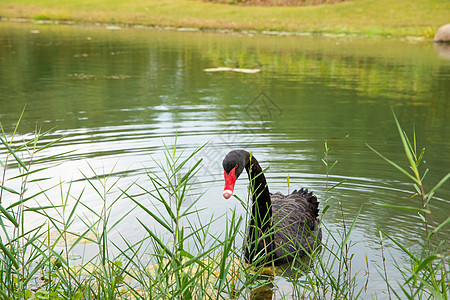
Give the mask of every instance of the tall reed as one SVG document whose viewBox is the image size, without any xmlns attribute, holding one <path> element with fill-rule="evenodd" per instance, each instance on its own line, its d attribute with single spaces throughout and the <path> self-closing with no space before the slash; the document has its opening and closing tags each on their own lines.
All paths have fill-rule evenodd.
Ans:
<svg viewBox="0 0 450 300">
<path fill-rule="evenodd" d="M 47 142 L 49 131 L 36 130 L 33 137 L 26 141 L 19 141 L 17 133 L 22 114 L 12 134 L 6 134 L 2 127 L 0 160 L 2 169 L 0 184 L 0 297 L 6 299 L 255 299 L 262 296 L 272 297 L 279 280 L 278 271 L 292 284 L 293 293 L 282 298 L 313 299 L 363 299 L 369 281 L 368 258 L 365 284 L 360 284 L 352 264 L 355 260 L 352 249 L 352 232 L 357 225 L 359 212 L 351 218 L 346 215 L 340 201 L 335 195 L 335 190 L 342 182 L 330 186 L 328 178 L 338 161 L 330 162 L 328 145 L 325 144 L 324 160 L 326 179 L 326 190 L 322 200 L 322 229 L 325 237 L 320 248 L 281 270 L 274 268 L 258 268 L 244 263 L 242 246 L 237 244 L 235 240 L 245 240 L 245 229 L 251 209 L 250 200 L 255 188 L 251 183 L 249 187 L 249 198 L 244 200 L 236 197 L 246 212 L 245 217 L 238 215 L 235 209 L 220 216 L 212 216 L 206 220 L 199 201 L 204 194 L 196 192 L 194 183 L 202 164 L 201 160 L 195 161 L 202 147 L 190 153 L 182 152 L 176 141 L 172 147 L 165 146 L 163 161 L 155 161 L 156 168 L 147 170 L 147 183 L 139 181 L 122 187 L 122 176 L 116 177 L 113 171 L 98 171 L 89 165 L 89 172 L 81 172 L 87 185 L 81 189 L 74 189 L 72 182 L 58 182 L 45 189 L 39 189 L 39 183 L 52 181 L 41 174 L 49 167 L 40 167 L 42 162 L 61 158 L 65 153 L 46 155 L 46 150 L 56 144 L 61 138 Z M 415 134 L 411 143 L 394 116 L 412 173 L 402 168 L 373 149 L 379 155 L 411 179 L 419 202 L 420 206 L 392 206 L 381 203 L 375 204 L 394 209 L 401 209 L 420 214 L 426 235 L 421 252 L 408 250 L 401 241 L 391 237 L 390 233 L 380 229 L 380 242 L 383 250 L 385 239 L 389 240 L 410 258 L 410 264 L 405 266 L 392 260 L 403 278 L 402 282 L 392 283 L 384 265 L 379 270 L 386 282 L 386 293 L 390 298 L 409 299 L 448 299 L 449 287 L 449 255 L 442 250 L 447 238 L 438 232 L 450 223 L 450 218 L 437 225 L 433 220 L 429 204 L 435 193 L 450 177 L 449 173 L 426 194 L 423 184 L 425 175 L 418 172 L 424 151 L 417 152 Z M 139 212 L 136 221 L 142 229 L 142 237 L 133 243 L 123 234 L 118 241 L 111 238 L 111 233 L 120 224 L 133 218 L 135 212 Z M 94 246 L 95 252 L 81 257 L 81 261 L 74 264 L 72 256 L 79 253 L 84 242 Z M 327 224 L 327 214 L 331 209 L 340 212 L 341 223 L 335 229 Z M 119 201 L 129 201 L 129 208 L 116 219 L 112 218 L 112 211 Z M 86 189 L 91 189 L 101 203 L 99 212 L 86 201 Z M 25 222 L 31 214 L 39 215 L 44 221 L 30 229 Z M 49 195 L 50 189 L 59 189 L 59 199 Z M 85 224 L 82 232 L 74 231 L 74 224 Z M 47 204 L 34 201 L 46 198 Z M 266 259 L 261 255 L 256 260 L 261 262 Z"/>
<path fill-rule="evenodd" d="M 331 162 L 329 158 L 329 148 L 326 142 L 323 161 L 325 168 L 325 173 L 326 177 L 325 184 L 325 194 L 322 200 L 321 219 L 321 226 L 324 238 L 320 247 L 311 253 L 307 253 L 307 258 L 297 260 L 291 267 L 293 271 L 288 278 L 293 286 L 295 299 L 358 299 L 364 288 L 357 285 L 357 279 L 356 274 L 352 269 L 352 262 L 354 259 L 351 249 L 353 245 L 351 238 L 351 234 L 358 220 L 359 212 L 350 220 L 346 219 L 341 202 L 333 196 L 333 190 L 345 182 L 343 181 L 339 182 L 331 186 L 329 184 L 329 177 L 330 173 L 338 163 L 338 160 Z M 330 228 L 327 224 L 326 219 L 327 213 L 330 208 L 338 210 L 342 216 L 340 228 Z"/>
<path fill-rule="evenodd" d="M 5 151 L 1 163 L 3 169 L 0 184 L 0 226 L 2 230 L 0 234 L 1 238 L 0 243 L 1 252 L 0 259 L 0 295 L 5 299 L 14 299 L 29 298 L 34 294 L 29 287 L 36 275 L 43 269 L 53 268 L 54 264 L 47 254 L 53 251 L 53 245 L 49 242 L 45 243 L 45 234 L 49 223 L 44 223 L 29 229 L 25 227 L 26 215 L 30 213 L 43 214 L 47 207 L 32 207 L 31 205 L 34 199 L 39 196 L 45 194 L 47 190 L 43 190 L 30 194 L 29 186 L 49 179 L 38 175 L 49 168 L 33 169 L 33 164 L 46 160 L 56 159 L 66 153 L 61 153 L 44 157 L 42 152 L 60 140 L 60 138 L 44 145 L 39 141 L 50 132 L 48 131 L 43 132 L 37 127 L 34 133 L 34 137 L 27 141 L 16 142 L 15 138 L 24 110 L 21 115 L 11 135 L 6 134 L 0 123 L 2 133 L 0 139 Z M 51 285 L 51 278 L 45 278 L 46 284 Z M 39 178 L 31 180 L 30 176 Z"/>
<path fill-rule="evenodd" d="M 449 282 L 450 276 L 449 272 L 450 258 L 443 248 L 448 241 L 448 237 L 439 235 L 439 232 L 450 223 L 450 217 L 437 226 L 433 220 L 429 204 L 432 201 L 436 191 L 450 178 L 450 172 L 446 175 L 428 192 L 426 192 L 423 183 L 429 171 L 428 167 L 421 175 L 419 169 L 424 157 L 425 148 L 422 148 L 420 152 L 417 149 L 417 142 L 414 130 L 412 142 L 408 137 L 406 133 L 402 128 L 393 110 L 392 111 L 393 115 L 400 138 L 409 166 L 410 171 L 408 171 L 367 144 L 367 147 L 399 171 L 408 177 L 413 184 L 414 190 L 412 199 L 420 198 L 419 207 L 415 206 L 395 206 L 382 203 L 376 203 L 374 204 L 392 209 L 417 212 L 423 222 L 424 230 L 426 234 L 420 252 L 409 250 L 403 245 L 400 240 L 396 239 L 384 230 L 379 229 L 381 243 L 383 235 L 390 240 L 409 257 L 409 265 L 402 265 L 394 259 L 392 261 L 396 268 L 402 274 L 404 281 L 398 283 L 401 292 L 396 292 L 388 278 L 385 266 L 383 263 L 383 276 L 386 282 L 390 298 L 394 296 L 400 299 L 428 299 L 432 298 L 439 299 L 448 299 L 450 288 Z"/>
</svg>

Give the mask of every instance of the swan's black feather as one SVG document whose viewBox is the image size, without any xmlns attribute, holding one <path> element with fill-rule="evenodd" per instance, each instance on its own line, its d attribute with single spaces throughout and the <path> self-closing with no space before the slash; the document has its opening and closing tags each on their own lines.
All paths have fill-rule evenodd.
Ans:
<svg viewBox="0 0 450 300">
<path fill-rule="evenodd" d="M 290 262 L 296 258 L 302 257 L 317 247 L 321 239 L 321 231 L 319 228 L 319 213 L 317 197 L 306 189 L 294 190 L 291 194 L 286 196 L 278 192 L 270 196 L 272 203 L 272 214 L 274 230 L 275 254 L 274 260 L 276 265 Z"/>
<path fill-rule="evenodd" d="M 322 236 L 319 217 L 319 202 L 314 194 L 303 188 L 294 191 L 286 196 L 280 193 L 270 194 L 265 177 L 261 168 L 255 157 L 245 150 L 233 150 L 226 155 L 223 162 L 224 171 L 228 174 L 233 167 L 237 178 L 245 168 L 253 185 L 252 208 L 244 250 L 245 259 L 249 263 L 255 262 L 255 258 L 258 263 L 280 265 L 305 256 L 319 246 Z M 261 255 L 264 259 L 258 259 Z"/>
</svg>

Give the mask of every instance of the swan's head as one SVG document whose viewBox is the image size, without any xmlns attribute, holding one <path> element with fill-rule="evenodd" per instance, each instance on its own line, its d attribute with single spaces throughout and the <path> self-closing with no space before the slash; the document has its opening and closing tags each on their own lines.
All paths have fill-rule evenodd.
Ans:
<svg viewBox="0 0 450 300">
<path fill-rule="evenodd" d="M 246 151 L 242 150 L 233 150 L 226 155 L 223 161 L 223 165 L 225 181 L 225 185 L 223 193 L 224 198 L 228 199 L 232 196 L 234 189 L 235 183 L 237 179 L 241 174 L 246 166 L 249 162 L 249 158 L 250 154 Z"/>
</svg>

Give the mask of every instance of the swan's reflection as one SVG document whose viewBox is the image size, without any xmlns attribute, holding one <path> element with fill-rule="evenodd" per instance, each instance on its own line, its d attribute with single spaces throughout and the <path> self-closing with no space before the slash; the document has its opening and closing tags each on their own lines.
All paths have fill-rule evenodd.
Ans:
<svg viewBox="0 0 450 300">
<path fill-rule="evenodd" d="M 255 282 L 257 282 L 256 287 L 250 288 L 250 300 L 269 300 L 276 299 L 276 292 L 277 287 L 275 283 L 275 277 L 284 277 L 290 284 L 297 282 L 299 278 L 310 272 L 314 268 L 313 260 L 308 257 L 303 257 L 292 264 L 285 264 L 275 267 L 264 267 L 261 271 L 259 269 L 260 275 L 256 277 Z M 289 299 L 296 299 L 296 295 L 292 293 Z M 293 286 L 292 291 L 296 289 Z"/>
<path fill-rule="evenodd" d="M 272 300 L 273 298 L 273 287 L 274 289 L 273 279 L 274 278 L 270 279 L 266 279 L 267 282 L 263 285 L 256 288 L 250 291 L 250 299 L 253 300 Z"/>
</svg>

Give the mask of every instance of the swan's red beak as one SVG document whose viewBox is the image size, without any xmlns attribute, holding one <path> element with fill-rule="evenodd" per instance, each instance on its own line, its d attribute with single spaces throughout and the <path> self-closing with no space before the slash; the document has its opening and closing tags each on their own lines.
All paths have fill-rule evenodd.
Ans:
<svg viewBox="0 0 450 300">
<path fill-rule="evenodd" d="M 223 190 L 223 196 L 225 199 L 229 199 L 232 195 L 233 193 L 236 180 L 235 172 L 235 168 L 234 168 L 227 174 L 225 170 L 224 172 L 225 182 L 224 192 Z"/>
</svg>

